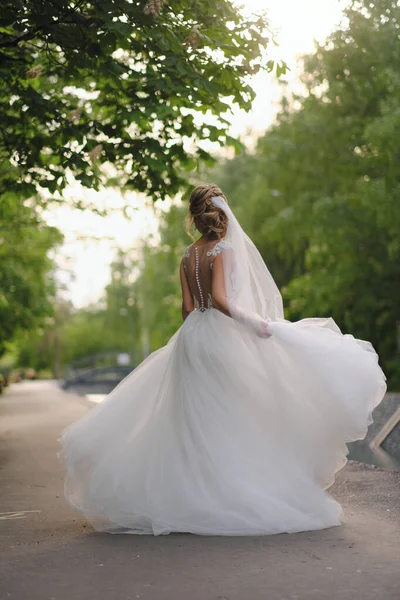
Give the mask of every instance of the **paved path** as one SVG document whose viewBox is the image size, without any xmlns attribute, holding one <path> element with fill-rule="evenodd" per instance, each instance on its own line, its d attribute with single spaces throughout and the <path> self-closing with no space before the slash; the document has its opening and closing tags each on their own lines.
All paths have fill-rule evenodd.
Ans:
<svg viewBox="0 0 400 600">
<path fill-rule="evenodd" d="M 400 473 L 349 465 L 340 473 L 332 493 L 345 506 L 344 526 L 318 532 L 262 537 L 233 538 L 201 537 L 177 534 L 155 538 L 146 536 L 112 536 L 96 533 L 64 503 L 62 491 L 63 473 L 56 457 L 58 435 L 62 428 L 89 410 L 89 403 L 59 390 L 54 384 L 35 382 L 16 384 L 0 398 L 0 599 L 20 600 L 209 600 L 400 600 Z"/>
</svg>

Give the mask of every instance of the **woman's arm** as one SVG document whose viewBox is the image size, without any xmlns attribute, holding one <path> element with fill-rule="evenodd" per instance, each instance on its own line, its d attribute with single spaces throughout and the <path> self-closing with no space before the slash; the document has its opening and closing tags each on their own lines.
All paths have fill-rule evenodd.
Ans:
<svg viewBox="0 0 400 600">
<path fill-rule="evenodd" d="M 184 268 L 183 258 L 180 267 L 180 277 L 182 293 L 182 317 L 184 322 L 187 317 L 194 309 L 194 303 L 192 295 L 189 286 L 186 274 Z"/>
<path fill-rule="evenodd" d="M 226 291 L 224 261 L 223 257 L 224 252 L 221 253 L 215 257 L 213 265 L 212 284 L 212 298 L 213 306 L 226 315 L 232 318 L 231 312 L 229 308 Z M 245 325 L 260 337 L 270 337 L 268 326 L 268 322 L 256 313 L 251 314 L 247 313 L 240 307 L 231 303 L 231 308 L 235 319 Z"/>
<path fill-rule="evenodd" d="M 229 317 L 231 317 L 228 305 L 226 294 L 225 279 L 223 258 L 223 254 L 222 252 L 216 256 L 213 262 L 211 295 L 212 297 L 213 306 Z"/>
</svg>

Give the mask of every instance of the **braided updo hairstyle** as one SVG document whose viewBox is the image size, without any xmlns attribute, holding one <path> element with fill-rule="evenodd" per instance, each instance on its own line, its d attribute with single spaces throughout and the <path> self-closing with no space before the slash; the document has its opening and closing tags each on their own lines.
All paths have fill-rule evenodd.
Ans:
<svg viewBox="0 0 400 600">
<path fill-rule="evenodd" d="M 200 233 L 209 239 L 222 239 L 226 235 L 228 224 L 228 218 L 224 211 L 213 204 L 211 197 L 220 196 L 226 200 L 225 196 L 219 187 L 214 184 L 198 185 L 191 193 L 189 205 L 189 213 L 187 219 L 187 230 L 189 233 L 193 224 Z"/>
</svg>

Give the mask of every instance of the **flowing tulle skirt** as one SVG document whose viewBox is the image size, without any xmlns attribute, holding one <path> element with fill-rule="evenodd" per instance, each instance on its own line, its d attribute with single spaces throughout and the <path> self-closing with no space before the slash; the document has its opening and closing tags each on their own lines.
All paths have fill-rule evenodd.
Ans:
<svg viewBox="0 0 400 600">
<path fill-rule="evenodd" d="M 334 474 L 346 463 L 347 443 L 364 437 L 374 408 L 382 399 L 386 389 L 385 380 L 372 345 L 342 334 L 332 319 L 307 319 L 294 323 L 279 321 L 271 324 L 272 337 L 265 340 L 249 334 L 241 326 L 214 309 L 193 312 L 166 346 L 151 355 L 112 392 L 105 401 L 62 433 L 60 454 L 66 465 L 65 495 L 71 505 L 82 512 L 97 530 L 113 533 L 164 534 L 174 531 L 210 535 L 257 535 L 320 529 L 340 524 L 341 506 L 324 491 L 333 483 Z"/>
</svg>

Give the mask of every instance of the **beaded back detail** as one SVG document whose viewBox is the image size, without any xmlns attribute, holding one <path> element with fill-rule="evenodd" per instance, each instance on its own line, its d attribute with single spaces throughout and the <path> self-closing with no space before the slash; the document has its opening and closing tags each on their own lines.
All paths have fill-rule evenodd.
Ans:
<svg viewBox="0 0 400 600">
<path fill-rule="evenodd" d="M 199 253 L 198 248 L 199 247 L 195 246 L 195 274 L 196 282 L 200 298 L 199 306 L 199 310 L 203 312 L 205 310 L 204 301 L 204 297 L 202 289 L 200 282 L 199 271 Z"/>
</svg>

